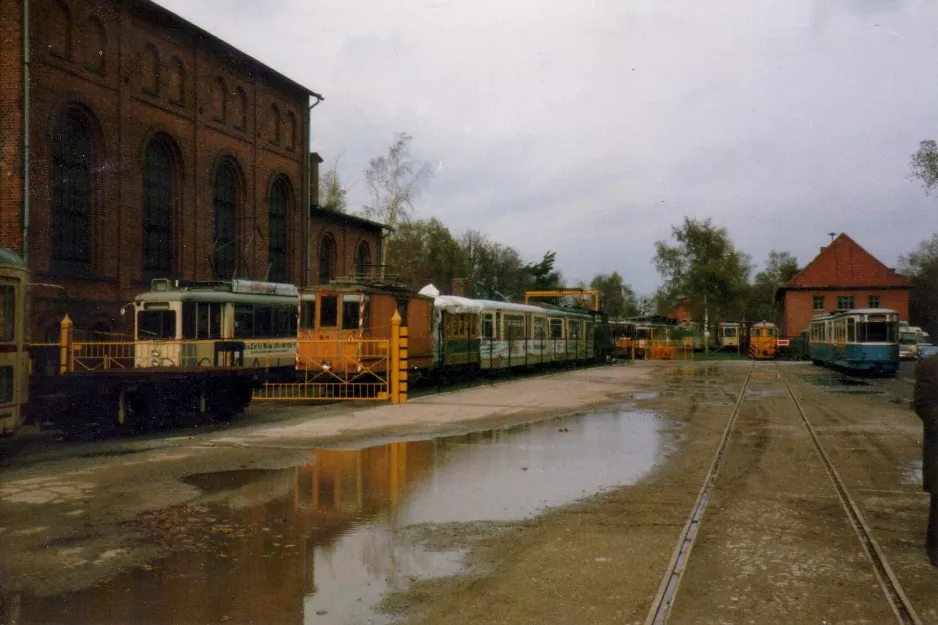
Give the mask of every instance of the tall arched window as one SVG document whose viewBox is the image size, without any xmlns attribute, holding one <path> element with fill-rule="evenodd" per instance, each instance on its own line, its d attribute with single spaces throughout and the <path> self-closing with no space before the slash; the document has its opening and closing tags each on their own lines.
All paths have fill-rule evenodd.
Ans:
<svg viewBox="0 0 938 625">
<path fill-rule="evenodd" d="M 269 280 L 277 282 L 286 282 L 288 277 L 287 252 L 287 222 L 288 206 L 290 202 L 290 189 L 288 181 L 283 177 L 279 177 L 271 187 L 269 202 Z"/>
<path fill-rule="evenodd" d="M 214 120 L 223 123 L 227 123 L 227 87 L 225 81 L 220 77 L 216 77 L 212 84 L 212 93 L 213 115 Z"/>
<path fill-rule="evenodd" d="M 286 117 L 285 140 L 287 149 L 291 150 L 295 150 L 296 146 L 296 140 L 297 126 L 296 117 L 293 112 L 288 112 Z"/>
<path fill-rule="evenodd" d="M 144 209 L 143 266 L 145 271 L 156 272 L 169 272 L 172 268 L 172 233 L 171 224 L 172 220 L 173 188 L 170 153 L 161 141 L 155 139 L 149 143 L 145 155 L 143 186 Z"/>
<path fill-rule="evenodd" d="M 281 113 L 279 107 L 274 103 L 270 108 L 268 116 L 268 139 L 270 143 L 277 145 L 281 144 Z"/>
<path fill-rule="evenodd" d="M 158 50 L 153 44 L 147 44 L 141 53 L 141 71 L 142 89 L 146 92 L 152 95 L 159 95 L 160 91 L 160 78 L 161 68 Z"/>
<path fill-rule="evenodd" d="M 178 57 L 173 57 L 169 66 L 169 97 L 171 102 L 183 106 L 185 105 L 185 68 L 182 60 Z"/>
<path fill-rule="evenodd" d="M 357 275 L 366 275 L 370 273 L 371 267 L 371 255 L 370 248 L 367 242 L 361 241 L 357 247 L 355 259 L 356 271 Z"/>
<path fill-rule="evenodd" d="M 248 102 L 246 92 L 239 86 L 235 91 L 235 100 L 234 104 L 235 108 L 234 117 L 234 123 L 236 128 L 240 130 L 245 130 L 247 127 L 247 122 Z"/>
<path fill-rule="evenodd" d="M 335 274 L 336 254 L 336 246 L 335 241 L 331 234 L 326 234 L 321 241 L 319 251 L 319 284 L 328 284 Z"/>
<path fill-rule="evenodd" d="M 52 134 L 52 189 L 51 196 L 52 202 L 53 236 L 52 257 L 56 260 L 78 263 L 89 263 L 91 259 L 90 246 L 91 233 L 90 228 L 91 198 L 92 147 L 89 135 L 83 121 L 74 114 L 67 113 L 58 119 Z"/>
<path fill-rule="evenodd" d="M 237 203 L 236 176 L 232 163 L 226 162 L 220 165 L 216 171 L 214 190 L 214 216 L 213 272 L 216 279 L 229 279 L 234 277 L 236 262 L 236 219 Z"/>
<path fill-rule="evenodd" d="M 99 19 L 95 17 L 89 17 L 85 24 L 83 35 L 84 46 L 84 59 L 86 68 L 100 74 L 105 74 L 105 61 L 104 50 L 106 43 L 106 33 L 103 25 Z"/>
<path fill-rule="evenodd" d="M 69 8 L 60 0 L 56 0 L 50 4 L 49 12 L 45 20 L 46 38 L 46 44 L 50 53 L 61 58 L 70 59 L 72 52 L 72 17 Z"/>
</svg>

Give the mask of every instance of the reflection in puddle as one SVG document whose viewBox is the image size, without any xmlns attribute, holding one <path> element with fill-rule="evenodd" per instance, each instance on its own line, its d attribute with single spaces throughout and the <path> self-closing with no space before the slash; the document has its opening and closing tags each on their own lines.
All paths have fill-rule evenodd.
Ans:
<svg viewBox="0 0 938 625">
<path fill-rule="evenodd" d="M 309 464 L 284 470 L 248 470 L 188 476 L 185 481 L 202 489 L 202 496 L 188 505 L 141 515 L 133 524 L 152 543 L 169 554 L 151 566 L 135 569 L 92 588 L 53 597 L 18 597 L 4 602 L 15 606 L 20 624 L 46 622 L 128 623 L 300 623 L 326 625 L 390 622 L 374 608 L 391 591 L 402 589 L 415 578 L 453 574 L 463 569 L 463 553 L 444 543 L 431 552 L 408 527 L 425 524 L 507 521 L 533 516 L 546 507 L 566 505 L 606 488 L 635 482 L 652 468 L 668 441 L 658 431 L 662 424 L 653 413 L 639 411 L 595 414 L 547 421 L 504 429 L 414 442 L 398 442 L 360 449 L 316 450 Z"/>
</svg>

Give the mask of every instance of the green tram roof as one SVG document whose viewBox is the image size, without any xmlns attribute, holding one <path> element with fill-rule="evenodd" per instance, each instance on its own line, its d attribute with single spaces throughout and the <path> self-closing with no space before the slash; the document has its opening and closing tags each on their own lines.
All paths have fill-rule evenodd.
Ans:
<svg viewBox="0 0 938 625">
<path fill-rule="evenodd" d="M 26 269 L 26 264 L 22 258 L 14 252 L 5 248 L 0 248 L 0 265 L 9 265 L 19 267 Z"/>
</svg>

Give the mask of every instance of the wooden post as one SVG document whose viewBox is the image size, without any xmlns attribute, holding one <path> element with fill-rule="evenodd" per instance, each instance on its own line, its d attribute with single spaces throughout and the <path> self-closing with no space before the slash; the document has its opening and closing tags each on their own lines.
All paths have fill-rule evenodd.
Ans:
<svg viewBox="0 0 938 625">
<path fill-rule="evenodd" d="M 399 397 L 400 389 L 400 331 L 401 317 L 396 310 L 391 320 L 391 327 L 389 341 L 389 358 L 388 362 L 389 390 L 392 404 L 396 404 L 400 403 Z"/>
<path fill-rule="evenodd" d="M 73 323 L 67 313 L 60 324 L 60 360 L 59 373 L 62 374 L 69 372 L 71 368 L 70 356 L 72 339 Z"/>
</svg>

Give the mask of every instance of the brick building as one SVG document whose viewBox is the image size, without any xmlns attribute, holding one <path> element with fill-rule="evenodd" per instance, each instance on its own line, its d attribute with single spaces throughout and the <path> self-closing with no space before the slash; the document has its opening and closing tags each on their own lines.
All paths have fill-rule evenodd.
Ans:
<svg viewBox="0 0 938 625">
<path fill-rule="evenodd" d="M 909 293 L 912 286 L 893 270 L 883 264 L 845 234 L 840 234 L 827 247 L 822 247 L 819 255 L 780 288 L 778 296 L 783 302 L 782 335 L 791 337 L 796 336 L 809 325 L 810 319 L 816 314 L 842 309 L 865 308 L 889 308 L 897 311 L 901 320 L 908 320 Z"/>
<path fill-rule="evenodd" d="M 355 260 L 355 253 L 374 255 L 380 244 L 381 229 L 370 222 L 356 224 L 364 231 L 351 234 L 355 218 L 347 218 L 344 225 L 314 209 L 318 157 L 310 154 L 309 111 L 322 97 L 149 0 L 0 0 L 0 112 L 0 245 L 25 255 L 35 283 L 45 283 L 33 288 L 33 340 L 51 337 L 65 311 L 73 317 L 77 327 L 99 332 L 114 331 L 121 323 L 120 307 L 146 288 L 153 277 L 193 280 L 244 278 L 310 284 Z M 331 268 L 320 272 L 316 261 L 334 257 Z"/>
</svg>

